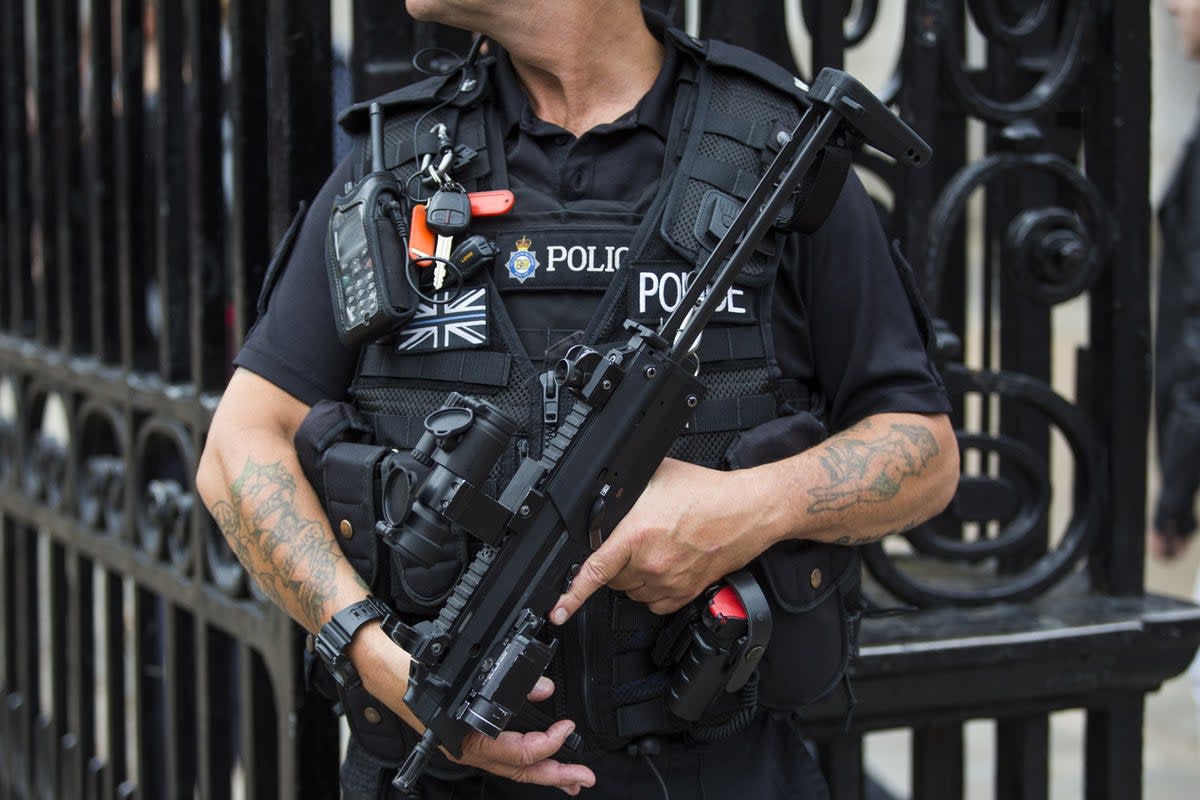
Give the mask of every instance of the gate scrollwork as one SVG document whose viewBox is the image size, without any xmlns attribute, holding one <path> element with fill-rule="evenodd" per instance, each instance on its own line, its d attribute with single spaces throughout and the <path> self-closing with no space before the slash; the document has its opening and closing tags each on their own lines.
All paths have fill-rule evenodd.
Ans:
<svg viewBox="0 0 1200 800">
<path fill-rule="evenodd" d="M 195 462 L 192 446 L 184 428 L 174 420 L 152 418 L 145 423 L 139 432 L 135 457 L 136 474 L 130 484 L 135 492 L 137 542 L 140 548 L 154 559 L 165 557 L 175 569 L 184 574 L 191 574 L 195 561 L 191 539 L 193 512 L 195 508 L 194 493 L 191 483 Z"/>
<path fill-rule="evenodd" d="M 59 391 L 40 386 L 30 386 L 24 407 L 27 412 L 19 427 L 25 434 L 22 480 L 23 489 L 28 496 L 50 508 L 59 509 L 65 501 L 70 443 L 65 399 Z"/>
<path fill-rule="evenodd" d="M 1020 174 L 1041 173 L 1055 178 L 1075 199 L 1079 209 L 1068 209 L 1056 204 L 1018 211 L 1009 223 L 1002 244 L 1004 253 L 1001 264 L 1013 288 L 1038 302 L 1051 305 L 1070 300 L 1090 288 L 1101 271 L 1117 229 L 1096 187 L 1074 165 L 1054 153 L 1008 154 L 991 155 L 960 170 L 946 186 L 930 214 L 930 238 L 924 260 L 926 280 L 924 291 L 926 301 L 935 314 L 940 305 L 951 238 L 966 211 L 968 197 L 976 190 L 999 178 Z"/>
<path fill-rule="evenodd" d="M 1039 379 L 1016 373 L 970 369 L 960 364 L 947 364 L 941 369 L 949 392 L 958 397 L 973 394 L 1024 407 L 1063 435 L 1070 451 L 1073 479 L 1067 490 L 1072 494 L 1070 519 L 1052 547 L 1044 549 L 1039 526 L 1048 522 L 1052 495 L 1049 462 L 1034 449 L 1013 436 L 986 432 L 957 431 L 962 454 L 978 453 L 982 462 L 994 461 L 996 469 L 962 476 L 956 496 L 942 516 L 904 535 L 926 564 L 913 568 L 913 559 L 885 552 L 882 542 L 864 547 L 864 560 L 877 580 L 901 598 L 921 606 L 978 605 L 1031 599 L 1055 585 L 1085 556 L 1096 537 L 1105 505 L 1105 457 L 1092 426 L 1083 413 Z M 940 535 L 939 522 L 956 531 L 965 523 L 999 528 L 994 534 L 971 539 Z M 1036 552 L 1030 563 L 1010 573 L 998 567 L 998 559 L 1022 556 Z"/>
<path fill-rule="evenodd" d="M 1095 10 L 1096 0 L 1043 0 L 1034 7 L 1019 14 L 1015 22 L 1010 22 L 1002 8 L 1013 5 L 992 0 L 969 0 L 968 5 L 974 22 L 989 43 L 1004 45 L 1015 50 L 1035 45 L 1049 27 L 1054 36 L 1055 45 L 1052 53 L 1038 60 L 1044 62 L 1041 77 L 1019 98 L 1007 100 L 988 95 L 973 82 L 958 38 L 950 28 L 953 19 L 947 12 L 947 4 L 941 0 L 924 0 L 921 13 L 938 20 L 937 35 L 942 55 L 943 70 L 955 101 L 970 115 L 994 124 L 1001 124 L 1042 113 L 1059 105 L 1073 86 L 1087 58 L 1096 18 Z"/>
<path fill-rule="evenodd" d="M 17 405 L 18 394 L 13 378 L 0 374 L 0 487 L 5 486 L 17 472 L 17 434 L 19 418 L 19 411 Z"/>
<path fill-rule="evenodd" d="M 950 316 L 960 334 L 973 342 L 971 362 L 942 353 L 940 367 L 952 399 L 964 469 L 955 499 L 941 516 L 904 535 L 907 542 L 883 542 L 866 548 L 864 561 L 878 583 L 900 599 L 918 605 L 975 605 L 1031 599 L 1057 584 L 1089 555 L 1109 498 L 1104 449 L 1098 427 L 1085 411 L 1054 390 L 1046 360 L 1057 345 L 1048 320 L 1050 309 L 1093 292 L 1111 259 L 1120 234 L 1111 204 L 1082 165 L 1083 137 L 1061 121 L 1078 107 L 1099 19 L 1096 0 L 1032 0 L 1028 2 L 915 0 L 909 4 L 909 63 L 923 63 L 921 87 L 904 84 L 897 104 L 920 107 L 920 92 L 945 93 L 940 118 L 956 120 L 938 131 L 934 155 L 962 146 L 962 166 L 941 170 L 941 185 L 923 184 L 928 176 L 902 177 L 867 153 L 859 161 L 887 181 L 899 205 L 909 201 L 903 188 L 921 182 L 914 207 L 903 209 L 919 250 L 912 253 L 926 303 L 935 317 Z M 998 318 L 1013 329 L 1026 323 L 1046 329 L 1048 340 L 1006 338 L 993 327 Z M 983 155 L 971 157 L 967 120 L 984 122 Z M 1055 430 L 1066 440 L 1066 464 L 1048 449 Z M 1052 531 L 1051 507 L 1068 509 L 1064 529 Z M 968 17 L 982 40 L 980 48 L 968 48 Z M 978 399 L 979 414 L 967 419 L 967 397 Z M 970 204 L 976 192 L 985 198 L 985 206 Z M 998 80 L 992 64 L 1008 68 Z"/>
<path fill-rule="evenodd" d="M 79 447 L 74 464 L 78 514 L 85 526 L 105 535 L 116 537 L 123 531 L 126 517 L 124 502 L 129 435 L 126 424 L 116 412 L 102 404 L 88 402 L 82 407 L 79 415 L 78 434 Z"/>
</svg>

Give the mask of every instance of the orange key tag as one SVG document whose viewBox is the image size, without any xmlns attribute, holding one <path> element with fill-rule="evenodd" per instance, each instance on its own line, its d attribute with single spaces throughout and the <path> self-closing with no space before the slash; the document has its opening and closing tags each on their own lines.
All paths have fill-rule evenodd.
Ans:
<svg viewBox="0 0 1200 800">
<path fill-rule="evenodd" d="M 409 230 L 409 257 L 419 267 L 432 267 L 434 263 L 431 259 L 434 254 L 436 237 L 426 224 L 426 204 L 418 204 L 413 206 L 411 222 Z"/>
<path fill-rule="evenodd" d="M 513 207 L 515 197 L 509 189 L 482 191 L 468 193 L 472 216 L 493 216 L 505 214 Z"/>
</svg>

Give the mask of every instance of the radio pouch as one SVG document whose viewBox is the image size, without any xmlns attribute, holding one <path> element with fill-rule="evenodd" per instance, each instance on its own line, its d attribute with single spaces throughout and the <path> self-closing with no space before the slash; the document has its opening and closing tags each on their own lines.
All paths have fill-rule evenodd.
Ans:
<svg viewBox="0 0 1200 800">
<path fill-rule="evenodd" d="M 407 233 L 402 204 L 399 199 L 404 196 L 396 178 L 385 169 L 368 173 L 344 194 L 335 199 L 328 230 L 326 263 L 338 336 L 345 345 L 353 346 L 385 336 L 404 326 L 416 312 L 416 298 L 405 274 L 408 267 L 405 242 Z"/>
</svg>

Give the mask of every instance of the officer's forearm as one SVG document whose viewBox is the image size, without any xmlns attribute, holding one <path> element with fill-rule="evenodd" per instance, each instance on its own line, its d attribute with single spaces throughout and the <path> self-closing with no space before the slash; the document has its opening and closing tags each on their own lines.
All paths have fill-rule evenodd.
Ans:
<svg viewBox="0 0 1200 800">
<path fill-rule="evenodd" d="M 315 632 L 338 610 L 366 596 L 369 590 L 341 552 L 313 490 L 306 481 L 289 442 L 269 432 L 243 433 L 235 446 L 214 447 L 211 436 L 198 478 L 202 496 L 236 555 L 266 595 L 309 631 Z M 422 727 L 403 703 L 410 657 L 386 636 L 377 622 L 363 626 L 347 650 L 365 688 L 419 731 Z"/>
<path fill-rule="evenodd" d="M 866 544 L 912 528 L 940 512 L 952 499 L 958 476 L 958 450 L 952 428 L 944 415 L 880 414 L 868 418 L 791 459 L 757 468 L 775 496 L 793 499 L 789 502 L 771 504 L 766 523 L 775 533 L 774 539 L 799 538 L 846 545 Z"/>
<path fill-rule="evenodd" d="M 197 481 L 201 495 L 235 554 L 264 594 L 307 629 L 314 632 L 338 610 L 366 596 L 369 591 L 340 551 L 313 490 L 303 476 L 290 441 L 268 428 L 239 430 L 235 437 L 217 430 L 211 432 Z"/>
<path fill-rule="evenodd" d="M 197 475 L 197 489 L 239 560 L 268 597 L 308 630 L 315 632 L 339 610 L 366 597 L 368 588 L 341 552 L 316 495 L 299 466 L 293 442 L 295 432 L 310 408 L 252 372 L 236 370 L 214 415 Z M 350 659 L 368 691 L 418 728 L 417 721 L 403 704 L 410 659 L 374 622 L 362 627 L 347 649 Z"/>
</svg>

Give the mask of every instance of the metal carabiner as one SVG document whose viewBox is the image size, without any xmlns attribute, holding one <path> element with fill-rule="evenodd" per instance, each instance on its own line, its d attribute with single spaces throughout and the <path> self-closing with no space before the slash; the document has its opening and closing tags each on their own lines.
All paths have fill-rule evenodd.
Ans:
<svg viewBox="0 0 1200 800">
<path fill-rule="evenodd" d="M 450 166 L 453 162 L 454 157 L 453 142 L 449 135 L 447 126 L 443 123 L 437 123 L 430 129 L 430 133 L 437 137 L 439 146 L 440 159 L 436 167 L 433 165 L 434 157 L 432 153 L 424 155 L 419 171 L 428 173 L 430 179 L 440 186 L 445 185 L 449 179 L 448 172 Z"/>
</svg>

